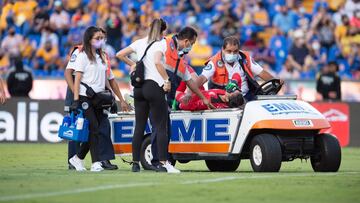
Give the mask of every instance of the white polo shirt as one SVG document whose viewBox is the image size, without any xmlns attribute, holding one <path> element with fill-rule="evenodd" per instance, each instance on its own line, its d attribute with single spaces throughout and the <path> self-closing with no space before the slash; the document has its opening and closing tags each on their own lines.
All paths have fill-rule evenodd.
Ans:
<svg viewBox="0 0 360 203">
<path fill-rule="evenodd" d="M 152 80 L 158 83 L 159 87 L 163 86 L 164 84 L 164 80 L 161 76 L 156 67 L 154 61 L 155 57 L 155 53 L 159 51 L 163 53 L 163 57 L 162 60 L 163 64 L 165 62 L 165 58 L 164 58 L 166 50 L 166 42 L 165 40 L 161 40 L 156 42 L 151 46 L 147 52 L 146 56 L 144 57 L 143 62 L 145 66 L 145 80 Z M 145 50 L 149 44 L 148 41 L 148 37 L 137 40 L 128 46 L 136 52 L 137 57 L 137 61 L 139 61 L 143 55 L 145 51 Z"/>
<path fill-rule="evenodd" d="M 228 72 L 228 79 L 230 80 L 233 76 L 236 73 L 240 74 L 242 82 L 241 87 L 242 94 L 245 95 L 248 93 L 249 89 L 245 73 L 241 67 L 238 61 L 236 61 L 232 66 L 225 62 L 225 66 Z M 211 60 L 204 68 L 201 74 L 201 75 L 205 76 L 208 81 L 214 74 L 216 69 L 213 62 Z M 263 68 L 250 57 L 251 65 L 251 69 L 252 73 L 256 76 L 260 74 L 263 70 Z"/>
<path fill-rule="evenodd" d="M 79 54 L 79 49 L 76 49 L 72 54 L 68 63 L 66 67 L 66 69 L 70 69 L 75 70 L 75 62 L 77 58 L 77 57 Z M 72 74 L 75 75 L 75 72 Z"/>
<path fill-rule="evenodd" d="M 81 51 L 77 56 L 73 64 L 71 64 L 69 68 L 71 67 L 75 67 L 75 71 L 77 72 L 81 72 L 83 73 L 81 81 L 82 82 L 88 85 L 97 93 L 105 90 L 105 85 L 106 79 L 110 80 L 114 78 L 112 71 L 110 71 L 110 74 L 108 78 L 106 74 L 107 65 L 106 60 L 104 64 L 98 54 L 96 54 L 96 60 L 95 62 L 91 62 L 84 51 Z M 86 88 L 82 85 L 80 85 L 80 88 L 79 95 L 86 96 Z"/>
</svg>

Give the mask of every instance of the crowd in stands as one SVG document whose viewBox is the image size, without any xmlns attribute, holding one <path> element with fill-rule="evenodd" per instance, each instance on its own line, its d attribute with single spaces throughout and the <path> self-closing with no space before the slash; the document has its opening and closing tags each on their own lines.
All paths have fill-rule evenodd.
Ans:
<svg viewBox="0 0 360 203">
<path fill-rule="evenodd" d="M 135 40 L 145 35 L 147 27 L 154 18 L 162 17 L 168 24 L 168 34 L 176 32 L 182 27 L 188 25 L 195 27 L 200 33 L 197 41 L 187 58 L 196 71 L 200 73 L 206 60 L 221 48 L 223 37 L 234 35 L 239 37 L 243 49 L 251 52 L 254 59 L 269 71 L 283 79 L 314 79 L 327 62 L 336 62 L 339 66 L 339 73 L 342 78 L 360 80 L 360 0 L 245 0 L 232 1 L 228 0 L 70 0 L 3 0 L 1 5 L 0 28 L 0 72 L 5 73 L 12 65 L 12 59 L 21 56 L 25 65 L 32 68 L 35 77 L 62 77 L 64 68 L 67 62 L 70 49 L 81 42 L 83 32 L 89 25 L 99 25 L 107 30 L 107 51 L 110 56 L 115 75 L 120 78 L 128 76 L 128 67 L 118 61 L 115 57 L 115 53 Z"/>
</svg>

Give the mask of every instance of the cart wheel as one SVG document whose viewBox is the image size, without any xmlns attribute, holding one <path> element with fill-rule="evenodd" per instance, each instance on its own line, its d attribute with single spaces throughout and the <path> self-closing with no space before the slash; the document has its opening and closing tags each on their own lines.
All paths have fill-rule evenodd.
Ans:
<svg viewBox="0 0 360 203">
<path fill-rule="evenodd" d="M 152 170 L 152 165 L 151 161 L 153 158 L 151 146 L 151 135 L 147 136 L 146 137 L 143 141 L 141 146 L 140 161 L 142 166 L 144 170 Z M 176 163 L 176 160 L 175 160 L 170 156 L 169 160 L 168 160 L 174 167 Z"/>
<path fill-rule="evenodd" d="M 255 136 L 251 142 L 250 149 L 250 159 L 252 167 L 255 173 L 256 172 L 277 172 L 279 171 L 281 167 L 282 157 L 282 153 L 281 146 L 278 140 L 274 135 L 270 134 L 261 134 L 256 136 Z"/>
<path fill-rule="evenodd" d="M 316 153 L 312 156 L 311 157 L 311 163 L 312 167 L 315 172 L 337 172 L 340 166 L 341 162 L 341 148 L 337 138 L 329 134 L 320 134 L 315 137 L 315 149 Z"/>
<path fill-rule="evenodd" d="M 147 136 L 143 141 L 141 146 L 140 161 L 142 166 L 144 170 L 151 170 L 151 165 L 152 167 L 151 161 L 153 157 L 152 155 L 151 144 L 151 136 Z"/>
<path fill-rule="evenodd" d="M 236 171 L 240 164 L 240 158 L 236 160 L 205 160 L 205 162 L 207 166 L 210 171 L 228 172 Z"/>
</svg>

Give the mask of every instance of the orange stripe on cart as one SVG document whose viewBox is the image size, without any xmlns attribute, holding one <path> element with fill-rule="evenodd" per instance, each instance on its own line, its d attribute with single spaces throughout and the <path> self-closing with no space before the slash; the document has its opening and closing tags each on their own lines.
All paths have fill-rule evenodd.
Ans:
<svg viewBox="0 0 360 203">
<path fill-rule="evenodd" d="M 169 152 L 172 153 L 182 153 L 180 152 L 189 153 L 195 152 L 214 153 L 227 153 L 229 149 L 229 144 L 225 143 L 185 143 L 171 143 L 169 146 Z"/>
<path fill-rule="evenodd" d="M 114 147 L 115 154 L 131 153 L 132 153 L 132 147 L 131 143 L 129 144 L 113 144 L 113 149 Z"/>
<path fill-rule="evenodd" d="M 292 130 L 297 129 L 295 130 L 302 129 L 326 129 L 331 127 L 328 121 L 324 119 L 309 119 L 311 120 L 313 125 L 311 126 L 295 126 L 293 122 L 293 120 L 266 120 L 260 121 L 254 124 L 252 128 L 253 129 L 265 129 L 269 128 L 274 129 L 288 130 Z M 303 120 L 301 119 L 295 119 L 298 120 Z M 305 120 L 310 120 L 308 119 L 302 119 Z"/>
</svg>

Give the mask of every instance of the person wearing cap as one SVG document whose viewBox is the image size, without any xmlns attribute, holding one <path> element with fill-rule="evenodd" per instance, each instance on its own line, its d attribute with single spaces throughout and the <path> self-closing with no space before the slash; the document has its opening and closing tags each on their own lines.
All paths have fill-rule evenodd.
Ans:
<svg viewBox="0 0 360 203">
<path fill-rule="evenodd" d="M 202 73 L 198 78 L 196 82 L 199 87 L 208 81 L 208 89 L 224 89 L 235 73 L 239 74 L 241 78 L 241 84 L 239 84 L 240 89 L 242 94 L 247 101 L 253 100 L 255 91 L 259 86 L 255 79 L 255 75 L 266 81 L 274 78 L 271 74 L 262 68 L 259 64 L 254 61 L 249 52 L 244 51 L 240 50 L 240 42 L 235 36 L 231 36 L 224 39 L 222 49 L 207 61 L 204 68 Z"/>
</svg>

